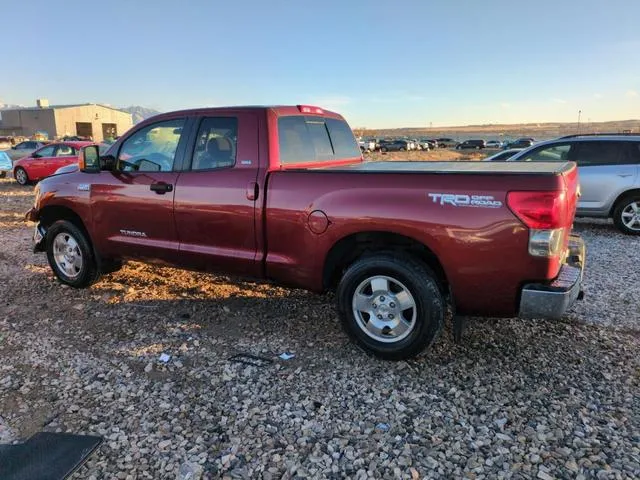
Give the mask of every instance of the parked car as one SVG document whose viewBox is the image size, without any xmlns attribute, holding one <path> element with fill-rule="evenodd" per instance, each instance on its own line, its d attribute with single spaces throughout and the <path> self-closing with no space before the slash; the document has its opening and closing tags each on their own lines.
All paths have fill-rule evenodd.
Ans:
<svg viewBox="0 0 640 480">
<path fill-rule="evenodd" d="M 519 139 L 509 143 L 505 143 L 503 146 L 504 149 L 512 149 L 516 148 L 523 149 L 531 147 L 534 144 L 534 140 L 527 138 L 523 138 L 525 139 Z"/>
<path fill-rule="evenodd" d="M 384 152 L 393 151 L 409 151 L 409 142 L 405 140 L 390 140 L 380 144 L 380 151 Z"/>
<path fill-rule="evenodd" d="M 455 147 L 458 143 L 458 142 L 451 138 L 439 138 L 435 140 L 438 142 L 438 146 L 441 148 L 450 148 Z"/>
<path fill-rule="evenodd" d="M 344 329 L 364 348 L 387 360 L 411 357 L 432 343 L 442 329 L 448 306 L 459 315 L 558 317 L 581 295 L 584 247 L 581 238 L 570 234 L 577 193 L 577 168 L 572 162 L 543 164 L 462 162 L 364 162 L 350 127 L 339 114 L 308 106 L 204 108 L 157 115 L 136 125 L 100 157 L 97 144 L 81 148 L 80 171 L 46 178 L 35 187 L 35 203 L 26 218 L 35 222 L 35 251 L 45 251 L 54 274 L 63 283 L 81 289 L 96 282 L 102 272 L 116 270 L 125 259 L 138 259 L 198 270 L 263 279 L 316 292 L 335 291 L 338 310 Z"/>
<path fill-rule="evenodd" d="M 11 137 L 0 137 L 0 151 L 10 149 L 14 144 Z"/>
<path fill-rule="evenodd" d="M 578 164 L 581 195 L 578 202 L 577 215 L 584 217 L 612 218 L 616 227 L 625 234 L 640 235 L 640 135 L 576 135 L 539 143 L 512 156 L 508 161 L 515 162 L 551 162 L 560 163 L 572 160 Z"/>
<path fill-rule="evenodd" d="M 521 149 L 507 149 L 509 150 L 504 150 L 483 159 L 483 161 L 506 161 L 517 153 L 523 150 Z"/>
<path fill-rule="evenodd" d="M 13 161 L 15 161 L 21 158 L 29 155 L 38 149 L 44 146 L 45 144 L 44 142 L 28 140 L 19 143 L 12 147 L 6 152 Z"/>
<path fill-rule="evenodd" d="M 486 142 L 486 147 L 489 148 L 500 148 L 503 146 L 503 142 L 502 142 L 498 140 L 490 140 Z"/>
<path fill-rule="evenodd" d="M 22 158 L 14 163 L 13 168 L 13 176 L 19 184 L 24 185 L 41 179 L 54 174 L 60 167 L 78 162 L 78 152 L 81 147 L 91 144 L 91 142 L 63 142 L 59 143 L 53 143 L 42 147 L 26 157 Z"/>
<path fill-rule="evenodd" d="M 424 150 L 426 151 L 436 147 L 433 147 L 431 141 L 430 141 L 426 139 L 417 139 L 416 141 L 418 145 L 420 150 Z"/>
<path fill-rule="evenodd" d="M 8 173 L 12 172 L 12 162 L 10 158 L 5 151 L 0 151 L 0 178 L 2 178 L 6 177 Z"/>
<path fill-rule="evenodd" d="M 479 139 L 475 140 L 467 140 L 463 142 L 458 144 L 455 148 L 459 150 L 466 149 L 482 149 L 486 148 L 486 144 L 485 140 L 482 140 Z"/>
<path fill-rule="evenodd" d="M 375 140 L 367 139 L 362 139 L 358 141 L 360 149 L 363 152 L 367 152 L 374 151 L 376 147 L 376 143 Z"/>
</svg>

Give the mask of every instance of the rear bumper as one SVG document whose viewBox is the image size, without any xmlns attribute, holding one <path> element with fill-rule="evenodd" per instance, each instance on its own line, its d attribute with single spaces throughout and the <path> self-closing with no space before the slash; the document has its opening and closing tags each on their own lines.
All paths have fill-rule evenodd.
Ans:
<svg viewBox="0 0 640 480">
<path fill-rule="evenodd" d="M 519 316 L 523 318 L 561 318 L 577 299 L 583 298 L 582 284 L 586 250 L 584 242 L 578 235 L 570 235 L 569 250 L 566 262 L 562 266 L 556 279 L 548 283 L 527 284 L 522 288 L 519 312 Z"/>
</svg>

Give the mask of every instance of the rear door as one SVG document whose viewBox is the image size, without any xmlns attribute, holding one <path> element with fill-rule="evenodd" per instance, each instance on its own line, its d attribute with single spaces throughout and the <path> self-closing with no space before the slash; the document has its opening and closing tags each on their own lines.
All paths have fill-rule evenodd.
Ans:
<svg viewBox="0 0 640 480">
<path fill-rule="evenodd" d="M 179 241 L 180 263 L 200 270 L 221 271 L 242 275 L 259 275 L 261 265 L 256 260 L 258 246 L 256 222 L 261 221 L 256 216 L 256 206 L 264 192 L 259 191 L 257 180 L 260 164 L 258 145 L 259 125 L 258 112 L 228 112 L 198 118 L 195 137 L 190 143 L 185 169 L 178 179 L 175 195 L 175 218 Z"/>
<path fill-rule="evenodd" d="M 570 160 L 576 161 L 579 167 L 579 178 L 581 193 L 578 205 L 578 210 L 580 214 L 608 215 L 611 207 L 619 194 L 633 186 L 637 174 L 638 154 L 637 145 L 631 142 L 598 140 L 600 141 L 584 141 L 578 142 L 577 147 L 570 157 Z"/>
<path fill-rule="evenodd" d="M 64 166 L 74 163 L 78 161 L 77 155 L 78 153 L 74 146 L 63 144 L 59 144 L 56 148 L 55 154 L 50 163 L 49 168 L 50 166 L 48 175 L 54 174 L 56 170 Z"/>
<path fill-rule="evenodd" d="M 162 120 L 140 127 L 128 134 L 116 150 L 116 165 L 113 171 L 101 172 L 98 180 L 90 186 L 92 206 L 94 235 L 99 250 L 103 256 L 146 259 L 170 263 L 176 263 L 178 243 L 174 220 L 173 205 L 176 182 L 182 165 L 190 121 L 187 117 L 177 117 L 172 119 Z"/>
</svg>

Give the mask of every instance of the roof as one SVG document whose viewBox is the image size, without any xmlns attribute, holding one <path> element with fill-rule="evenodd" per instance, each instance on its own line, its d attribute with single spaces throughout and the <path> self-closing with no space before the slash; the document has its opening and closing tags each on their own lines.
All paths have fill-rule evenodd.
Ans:
<svg viewBox="0 0 640 480">
<path fill-rule="evenodd" d="M 78 104 L 56 105 L 50 105 L 46 107 L 26 107 L 12 108 L 4 109 L 0 110 L 0 113 L 4 112 L 17 111 L 36 111 L 58 109 L 75 108 L 79 107 L 94 106 L 106 108 L 127 114 L 129 114 L 129 112 L 110 106 L 102 104 L 92 103 L 86 103 L 82 104 Z"/>
</svg>

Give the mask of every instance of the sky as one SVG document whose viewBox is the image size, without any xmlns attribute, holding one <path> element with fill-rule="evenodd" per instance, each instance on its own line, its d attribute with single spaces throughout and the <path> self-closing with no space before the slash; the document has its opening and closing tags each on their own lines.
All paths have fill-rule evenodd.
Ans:
<svg viewBox="0 0 640 480">
<path fill-rule="evenodd" d="M 37 98 L 48 98 L 51 104 L 80 103 L 104 103 L 116 106 L 140 105 L 162 111 L 207 106 L 273 104 L 312 104 L 343 113 L 353 128 L 416 127 L 498 123 L 559 122 L 576 121 L 581 110 L 582 121 L 602 121 L 640 118 L 640 1 L 625 0 L 429 0 L 315 0 L 189 0 L 31 1 L 0 0 L 4 14 L 1 27 L 5 56 L 0 68 L 0 103 L 34 105 Z"/>
</svg>

